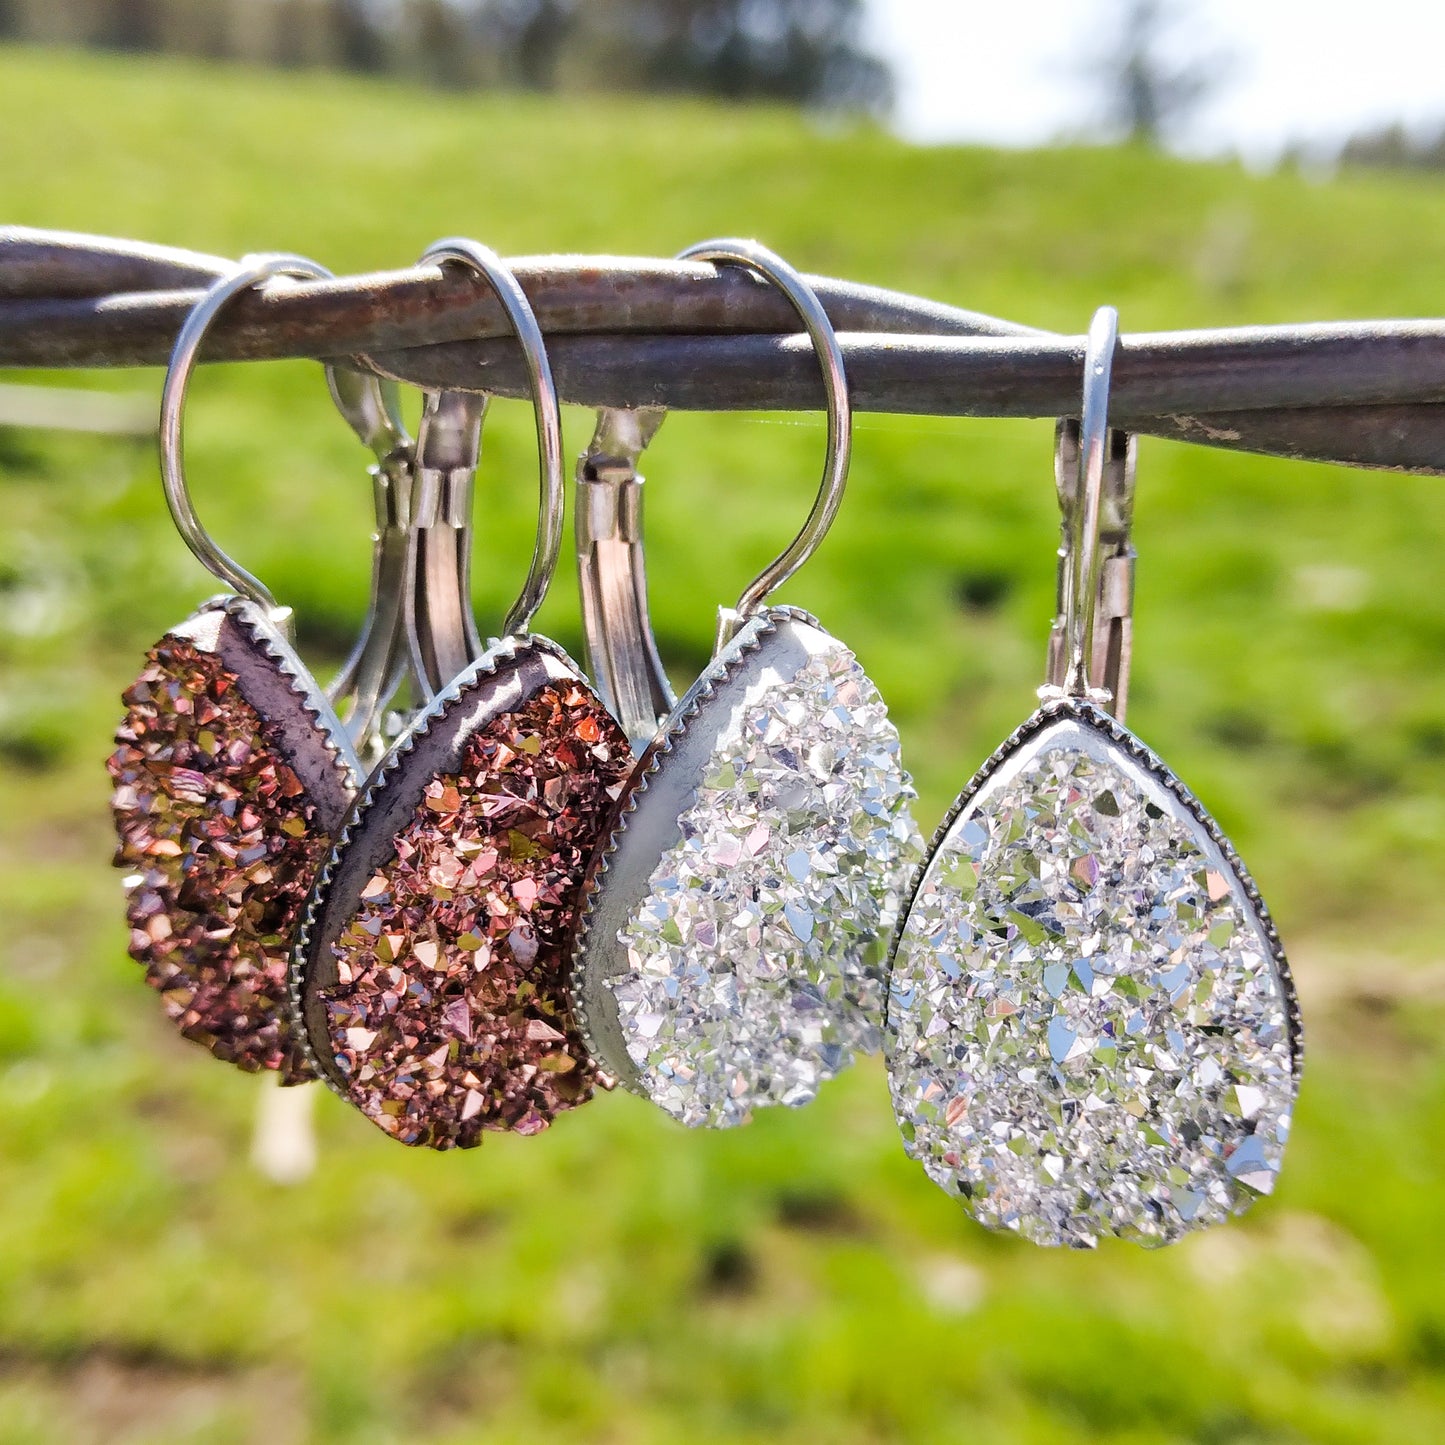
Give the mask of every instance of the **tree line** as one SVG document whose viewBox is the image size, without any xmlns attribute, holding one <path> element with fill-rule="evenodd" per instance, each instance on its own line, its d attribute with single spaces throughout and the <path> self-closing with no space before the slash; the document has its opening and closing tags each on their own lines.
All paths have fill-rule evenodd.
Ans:
<svg viewBox="0 0 1445 1445">
<path fill-rule="evenodd" d="M 739 99 L 766 99 L 878 114 L 892 103 L 891 72 L 862 39 L 863 0 L 0 0 L 0 38 L 125 51 L 186 54 L 277 67 L 318 67 L 401 76 L 444 87 L 687 91 Z"/>
</svg>

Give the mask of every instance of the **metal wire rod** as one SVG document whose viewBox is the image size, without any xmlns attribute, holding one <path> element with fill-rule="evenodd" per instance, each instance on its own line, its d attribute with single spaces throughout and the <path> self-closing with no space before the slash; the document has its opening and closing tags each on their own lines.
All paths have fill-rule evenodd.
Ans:
<svg viewBox="0 0 1445 1445">
<path fill-rule="evenodd" d="M 1129 430 L 1197 444 L 1382 469 L 1445 475 L 1445 406 L 1439 405 L 1445 330 L 1411 324 L 1360 327 L 1351 335 L 1302 335 L 1308 328 L 1282 328 L 1270 337 L 1224 332 L 1122 338 L 1117 363 L 1120 393 L 1115 419 Z M 823 401 L 801 337 L 655 337 L 553 336 L 549 346 L 564 399 L 593 407 L 664 406 L 673 410 L 816 409 Z M 845 333 L 841 334 L 854 406 L 860 411 L 939 415 L 1053 417 L 1076 407 L 1083 340 L 1015 341 Z M 522 395 L 516 353 L 503 342 L 481 341 L 371 355 L 366 360 L 381 373 L 416 385 L 473 388 L 497 395 Z M 1285 405 L 1260 405 L 1282 395 Z"/>
<path fill-rule="evenodd" d="M 1121 338 L 1114 374 L 1114 415 L 1211 444 L 1229 444 L 1231 431 L 1250 427 L 1255 413 L 1266 428 L 1299 408 L 1328 411 L 1339 419 L 1384 405 L 1406 403 L 1445 416 L 1445 322 L 1140 334 Z M 821 390 L 806 339 L 799 336 L 559 336 L 548 343 L 566 399 L 588 406 L 664 406 L 671 410 L 810 409 L 821 406 Z M 858 410 L 915 414 L 1050 418 L 1077 410 L 1083 337 L 961 338 L 842 332 L 853 403 Z M 453 386 L 500 395 L 522 395 L 521 374 L 514 347 L 485 340 L 370 354 L 369 361 L 384 374 L 422 386 Z M 1216 425 L 1210 413 L 1229 413 L 1228 424 Z"/>
<path fill-rule="evenodd" d="M 21 256 L 20 282 L 0 281 L 0 367 L 163 365 L 175 336 L 208 281 L 234 263 L 177 251 L 173 280 L 167 280 L 159 248 L 142 247 L 155 280 L 138 290 L 118 292 L 102 283 L 115 271 L 117 242 L 61 233 L 24 232 L 0 229 L 0 278 L 8 274 L 12 249 Z M 285 287 L 239 299 L 209 338 L 204 360 L 239 360 L 307 356 L 332 358 L 453 340 L 511 337 L 505 313 L 494 297 L 458 274 L 430 266 Z M 784 299 L 757 279 L 734 269 L 720 273 L 710 264 L 634 258 L 553 256 L 510 260 L 545 333 L 787 333 L 797 329 L 796 317 Z M 880 288 L 809 276 L 837 329 L 968 335 L 1032 334 L 1027 327 Z M 47 267 L 38 256 L 52 234 L 55 251 Z M 211 267 L 201 278 L 186 268 Z"/>
<path fill-rule="evenodd" d="M 141 242 L 15 226 L 0 226 L 0 297 L 39 297 L 98 296 L 116 292 L 202 287 L 233 265 L 224 258 Z"/>
<path fill-rule="evenodd" d="M 1130 335 L 1122 338 L 1115 365 L 1114 416 L 1133 430 L 1217 446 L 1410 471 L 1445 473 L 1445 321 L 1381 321 Z M 547 257 L 513 262 L 543 327 L 564 401 L 597 407 L 653 405 L 702 410 L 815 408 L 821 400 L 816 370 L 785 300 L 744 273 L 702 265 L 599 257 Z M 421 268 L 293 287 L 242 299 L 216 328 L 209 358 L 348 357 L 406 383 L 506 395 L 526 394 L 521 359 L 496 302 L 464 279 Z M 809 278 L 842 335 L 854 406 L 863 411 L 948 415 L 1055 416 L 1076 408 L 1083 342 L 897 293 L 823 278 Z M 162 362 L 201 284 L 232 264 L 220 258 L 90 237 L 0 228 L 0 366 L 116 366 Z"/>
</svg>

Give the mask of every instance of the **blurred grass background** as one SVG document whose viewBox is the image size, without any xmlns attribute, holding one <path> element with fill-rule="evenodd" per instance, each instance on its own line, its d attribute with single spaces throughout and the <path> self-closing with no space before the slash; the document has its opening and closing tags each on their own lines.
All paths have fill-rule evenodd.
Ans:
<svg viewBox="0 0 1445 1445">
<path fill-rule="evenodd" d="M 1130 723 L 1194 786 L 1247 858 L 1290 946 L 1311 1037 L 1293 1150 L 1279 1193 L 1244 1221 L 1160 1253 L 1055 1254 L 983 1234 L 901 1154 L 878 1061 L 864 1062 L 805 1111 L 772 1112 L 735 1134 L 686 1133 L 639 1099 L 607 1096 L 538 1139 L 495 1139 L 468 1156 L 402 1151 L 329 1096 L 318 1100 L 321 1168 L 298 1188 L 270 1185 L 246 1161 L 258 1084 L 173 1037 L 126 954 L 102 770 L 120 694 L 152 640 L 213 588 L 170 529 L 148 445 L 0 431 L 0 1442 L 542 1442 L 879 1445 L 883 1442 L 1427 1442 L 1445 1438 L 1445 1060 L 1438 1041 L 1445 1021 L 1445 616 L 1440 586 L 1445 500 L 1442 483 L 1143 442 L 1140 461 L 1138 638 Z M 1126 329 L 1438 313 L 1445 293 L 1445 194 L 1434 179 L 1263 176 L 1131 150 L 913 150 L 871 128 L 816 129 L 789 111 L 593 98 L 457 97 L 386 84 L 0 49 L 0 218 L 216 250 L 299 249 L 339 271 L 403 266 L 437 235 L 474 234 L 507 254 L 565 251 L 665 254 L 711 234 L 755 234 L 800 265 L 1076 333 L 1103 300 L 1119 306 Z M 785 593 L 855 647 L 894 708 L 930 827 L 979 761 L 1032 706 L 1051 605 L 1056 527 L 1048 424 L 861 417 L 850 496 L 830 542 Z M 354 634 L 369 572 L 366 460 L 330 408 L 314 365 L 221 368 L 198 379 L 189 424 L 192 479 L 209 525 L 297 611 L 304 650 L 324 673 Z M 793 531 L 814 486 L 823 430 L 813 418 L 672 417 L 648 457 L 653 607 L 665 655 L 684 685 L 706 656 L 713 613 Z M 475 599 L 484 622 L 504 609 L 524 570 L 535 474 L 527 409 L 498 404 L 485 438 Z M 563 576 L 540 622 L 579 647 L 574 581 Z M 156 393 L 155 373 L 46 379 Z M 574 452 L 592 419 L 568 414 Z"/>
</svg>

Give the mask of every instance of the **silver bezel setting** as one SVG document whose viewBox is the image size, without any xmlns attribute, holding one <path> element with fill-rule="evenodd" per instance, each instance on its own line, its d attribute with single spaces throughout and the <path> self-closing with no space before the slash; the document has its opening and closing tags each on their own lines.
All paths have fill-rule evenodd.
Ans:
<svg viewBox="0 0 1445 1445">
<path fill-rule="evenodd" d="M 631 911 L 627 895 L 646 889 L 654 864 L 679 837 L 678 822 L 697 786 L 700 768 L 712 752 L 699 746 L 695 724 L 703 712 L 724 714 L 729 696 L 746 688 L 765 639 L 776 636 L 783 624 L 798 623 L 822 630 L 816 618 L 798 608 L 770 607 L 750 618 L 680 700 L 634 766 L 606 836 L 588 868 L 578 915 L 571 982 L 574 1010 L 585 1045 L 599 1065 L 629 1091 L 648 1098 L 648 1092 L 622 1038 L 616 1001 L 607 983 L 626 974 L 626 960 L 616 957 L 616 915 Z M 645 867 L 630 854 L 641 850 L 635 825 L 642 798 L 668 788 L 670 806 L 657 812 L 656 834 L 646 839 Z M 665 761 L 674 757 L 691 768 Z"/>
<path fill-rule="evenodd" d="M 218 656 L 235 677 L 242 696 L 264 721 L 274 724 L 288 743 L 288 764 L 294 768 L 310 799 L 323 814 L 320 822 L 329 833 L 335 830 L 366 774 L 343 724 L 290 641 L 267 610 L 247 597 L 225 593 L 203 603 L 186 621 L 168 631 L 167 636 L 183 639 Z M 217 614 L 235 624 L 234 636 L 241 646 L 231 645 L 224 621 L 211 632 Z M 339 778 L 341 793 L 333 795 L 329 784 Z M 308 741 L 320 745 L 313 751 L 307 747 Z"/>
<path fill-rule="evenodd" d="M 574 942 L 572 985 L 575 1009 L 588 1049 L 610 1075 L 687 1124 L 721 1127 L 743 1123 L 758 1106 L 805 1103 L 855 1055 L 880 1046 L 886 956 L 902 887 L 923 844 L 906 805 L 916 795 L 896 759 L 897 741 L 883 705 L 850 651 L 809 613 L 781 606 L 748 617 L 675 709 L 631 775 L 606 839 L 591 863 Z M 743 744 L 732 730 L 742 726 L 744 736 L 815 669 L 824 657 L 863 687 L 892 741 L 899 790 L 884 813 L 905 855 L 890 864 L 856 857 L 837 874 L 826 866 L 813 885 L 797 874 L 784 884 L 799 907 L 792 940 L 774 939 L 755 984 L 710 1018 L 685 1027 L 658 1055 L 657 1068 L 634 1057 L 655 1010 L 670 1017 L 670 988 L 645 1005 L 629 995 L 661 978 L 636 952 L 670 951 L 671 963 L 653 960 L 677 981 L 693 968 L 690 950 L 646 921 L 659 907 L 670 913 L 677 881 L 659 877 L 659 866 L 671 857 L 707 910 L 732 900 L 746 913 L 775 886 L 752 879 L 765 893 L 732 894 L 724 866 L 695 851 L 713 828 L 729 833 L 752 810 L 724 785 L 726 813 L 712 813 L 710 774 L 722 760 L 729 775 L 742 757 L 724 757 L 724 738 L 759 753 L 764 778 L 778 766 L 769 749 L 792 747 L 793 733 L 772 734 L 776 742 Z M 839 934 L 837 943 L 812 943 L 814 911 L 835 887 L 868 889 L 883 912 L 877 933 Z M 696 963 L 724 990 L 753 976 L 719 933 L 696 954 Z M 812 814 L 810 847 L 849 847 L 856 803 Z M 735 1048 L 734 1078 L 723 1094 L 703 1082 L 714 1054 Z M 804 1003 L 808 989 L 821 983 L 835 991 L 832 1003 Z M 756 1058 L 736 1042 L 762 1028 Z M 733 911 L 724 906 L 708 926 L 722 930 Z M 796 760 L 775 776 L 807 775 Z M 783 977 L 798 980 L 797 995 L 784 986 Z M 710 989 L 700 977 L 682 988 Z M 688 1013 L 691 992 L 676 1005 Z M 770 972 L 787 960 L 784 976 Z M 820 1024 L 827 1035 L 807 1037 Z M 738 1033 L 727 1021 L 736 1012 Z"/>
</svg>

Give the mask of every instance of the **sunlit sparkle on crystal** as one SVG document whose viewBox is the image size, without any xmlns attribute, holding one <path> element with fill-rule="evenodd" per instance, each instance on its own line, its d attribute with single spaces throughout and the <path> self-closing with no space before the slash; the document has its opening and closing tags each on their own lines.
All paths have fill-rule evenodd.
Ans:
<svg viewBox="0 0 1445 1445">
<path fill-rule="evenodd" d="M 728 1126 L 745 1122 L 758 1105 L 804 1105 L 859 1052 L 880 1047 L 884 961 L 907 881 L 922 856 L 922 841 L 907 805 L 915 793 L 900 763 L 898 737 L 880 697 L 847 649 L 835 642 L 811 657 L 796 675 L 756 687 L 725 728 L 694 802 L 680 820 L 681 839 L 654 868 L 647 897 L 617 938 L 627 951 L 630 971 L 612 984 L 627 1050 L 653 1100 L 688 1125 Z"/>
<path fill-rule="evenodd" d="M 321 991 L 334 1057 L 353 1101 L 386 1132 L 408 1144 L 444 1148 L 476 1146 L 485 1129 L 537 1133 L 559 1113 L 589 1099 L 597 1079 L 580 1041 L 563 987 L 568 936 L 586 861 L 632 762 L 624 736 L 598 700 L 581 684 L 559 683 L 542 688 L 516 711 L 504 713 L 469 738 L 460 773 L 431 780 L 413 818 L 395 839 L 395 851 L 363 888 L 360 906 L 332 948 L 340 971 L 337 987 Z"/>
<path fill-rule="evenodd" d="M 115 864 L 126 869 L 130 949 L 182 1034 L 245 1070 L 275 1069 L 290 1083 L 313 1077 L 290 1025 L 287 1004 L 287 954 L 327 838 L 295 772 L 282 760 L 286 740 L 242 698 L 235 677 L 214 654 L 170 636 L 149 653 L 145 669 L 124 696 L 127 712 L 107 767 L 115 785 L 111 806 L 119 838 Z"/>
<path fill-rule="evenodd" d="M 1098 758 L 1046 735 L 1014 775 L 1006 764 L 961 813 L 935 858 L 903 929 L 890 992 L 890 1080 L 907 1148 L 943 1188 L 962 1193 L 979 1221 L 1045 1244 L 1089 1245 L 1110 1234 L 1158 1245 L 1241 1211 L 1273 1186 L 1287 1137 L 1295 1087 L 1286 998 L 1263 927 L 1202 827 L 1158 782 L 1143 788 L 1139 767 L 1112 741 Z"/>
</svg>

